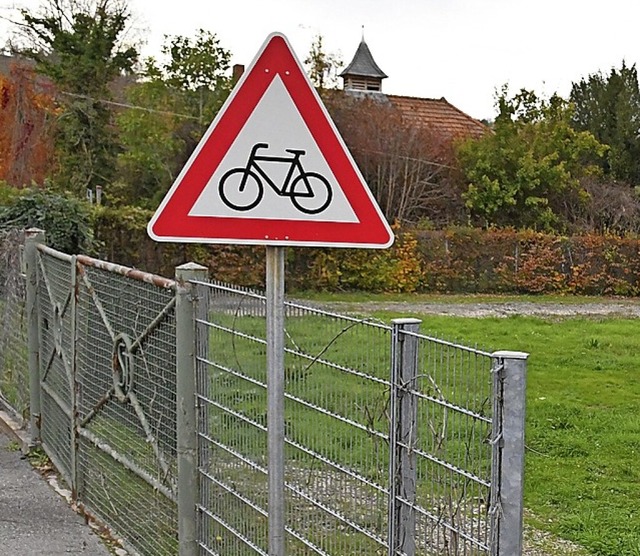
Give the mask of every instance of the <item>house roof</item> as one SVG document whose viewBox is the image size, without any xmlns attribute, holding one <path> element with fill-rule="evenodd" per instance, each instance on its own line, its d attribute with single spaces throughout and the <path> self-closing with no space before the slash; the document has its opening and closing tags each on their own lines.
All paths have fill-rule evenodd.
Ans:
<svg viewBox="0 0 640 556">
<path fill-rule="evenodd" d="M 366 77 L 371 77 L 383 79 L 388 77 L 379 67 L 374 60 L 369 48 L 363 38 L 360 43 L 354 56 L 350 64 L 340 73 L 340 77 L 349 76 L 347 75 Z"/>
<path fill-rule="evenodd" d="M 399 110 L 406 122 L 424 127 L 451 138 L 462 137 L 479 137 L 487 133 L 489 129 L 485 124 L 471 117 L 451 104 L 443 97 L 439 99 L 422 98 L 392 95 L 385 95 L 393 107 Z"/>
</svg>

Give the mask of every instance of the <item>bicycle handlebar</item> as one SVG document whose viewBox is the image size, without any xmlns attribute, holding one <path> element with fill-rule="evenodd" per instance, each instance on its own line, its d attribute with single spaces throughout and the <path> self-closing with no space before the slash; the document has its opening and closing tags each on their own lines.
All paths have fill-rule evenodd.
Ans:
<svg viewBox="0 0 640 556">
<path fill-rule="evenodd" d="M 266 143 L 258 143 L 253 146 L 251 151 L 250 158 L 253 159 L 257 156 L 257 151 L 260 149 L 268 148 L 270 144 Z M 285 151 L 298 157 L 307 153 L 304 149 L 285 149 Z M 287 161 L 284 159 L 280 161 Z M 263 157 L 267 157 L 264 154 Z"/>
<path fill-rule="evenodd" d="M 269 146 L 269 144 L 265 143 L 258 143 L 254 145 L 251 152 L 251 155 L 255 155 L 256 151 L 262 148 L 268 148 Z"/>
</svg>

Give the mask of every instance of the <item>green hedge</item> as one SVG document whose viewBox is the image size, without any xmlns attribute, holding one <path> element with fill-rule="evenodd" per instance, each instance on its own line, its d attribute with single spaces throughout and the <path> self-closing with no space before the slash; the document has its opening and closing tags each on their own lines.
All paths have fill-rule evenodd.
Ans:
<svg viewBox="0 0 640 556">
<path fill-rule="evenodd" d="M 388 250 L 290 248 L 287 257 L 287 282 L 289 290 L 355 290 L 375 292 L 533 293 L 554 293 L 600 295 L 637 295 L 640 291 L 640 239 L 595 234 L 568 237 L 508 229 L 485 230 L 470 228 L 453 228 L 444 231 L 396 230 L 396 243 Z M 261 287 L 264 283 L 264 247 L 158 243 L 147 237 L 146 226 L 153 213 L 137 207 L 109 207 L 90 205 L 67 196 L 40 190 L 27 190 L 7 195 L 0 186 L 0 227 L 22 227 L 37 226 L 46 229 L 49 244 L 63 251 L 88 253 L 111 261 L 167 276 L 173 276 L 175 267 L 183 262 L 194 261 L 208 266 L 213 277 L 242 285 Z"/>
<path fill-rule="evenodd" d="M 530 231 L 455 228 L 441 231 L 396 230 L 396 243 L 388 250 L 289 248 L 287 255 L 287 285 L 290 290 L 357 290 L 377 292 L 527 293 L 552 293 L 602 295 L 637 295 L 640 290 L 640 239 L 598 235 L 564 237 Z M 94 235 L 102 247 L 100 255 L 112 261 L 172 277 L 176 265 L 192 260 L 208 266 L 213 277 L 241 285 L 260 287 L 264 284 L 264 248 L 245 246 L 207 246 L 195 244 L 162 244 L 152 241 L 145 233 L 152 212 L 132 207 L 111 208 L 97 207 L 94 213 Z"/>
</svg>

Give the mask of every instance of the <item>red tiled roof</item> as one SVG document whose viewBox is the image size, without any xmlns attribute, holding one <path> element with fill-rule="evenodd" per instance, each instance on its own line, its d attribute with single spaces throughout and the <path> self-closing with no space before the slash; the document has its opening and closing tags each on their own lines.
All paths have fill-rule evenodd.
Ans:
<svg viewBox="0 0 640 556">
<path fill-rule="evenodd" d="M 442 134 L 453 139 L 463 137 L 479 137 L 487 133 L 490 128 L 483 123 L 466 114 L 448 102 L 445 98 L 435 99 L 390 95 L 386 95 L 391 104 L 401 112 L 403 119 L 409 123 L 413 123 Z"/>
</svg>

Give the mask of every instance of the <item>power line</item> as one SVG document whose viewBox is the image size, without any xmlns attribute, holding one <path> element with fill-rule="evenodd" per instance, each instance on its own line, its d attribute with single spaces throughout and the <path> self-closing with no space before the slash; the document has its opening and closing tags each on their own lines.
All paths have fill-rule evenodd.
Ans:
<svg viewBox="0 0 640 556">
<path fill-rule="evenodd" d="M 58 94 L 76 98 L 80 98 L 113 106 L 124 108 L 139 110 L 151 113 L 156 113 L 165 115 L 169 115 L 192 120 L 199 121 L 200 118 L 184 114 L 148 108 L 140 106 L 103 99 L 97 99 L 91 96 L 67 92 L 65 91 L 59 91 Z"/>
<path fill-rule="evenodd" d="M 104 99 L 96 99 L 95 97 L 64 91 L 59 91 L 56 93 L 75 98 L 79 98 L 117 107 L 144 111 L 150 113 L 154 113 L 182 118 L 196 121 L 200 121 L 200 118 L 180 113 L 160 110 Z M 396 158 L 408 161 L 421 163 L 445 169 L 457 170 L 455 167 L 425 159 L 421 159 L 412 157 L 374 150 L 358 148 L 351 149 L 357 151 L 369 154 L 373 154 Z M 31 78 L 26 78 L 32 81 L 35 83 L 35 80 Z"/>
<path fill-rule="evenodd" d="M 144 111 L 150 113 L 154 113 L 188 119 L 196 121 L 200 121 L 200 118 L 176 112 L 159 110 L 126 103 L 92 97 L 92 96 L 73 93 L 66 91 L 54 91 L 54 96 L 57 94 L 76 98 L 80 98 L 103 104 L 124 108 Z M 29 76 L 25 76 L 26 79 L 34 84 L 40 84 L 37 79 Z"/>
</svg>

